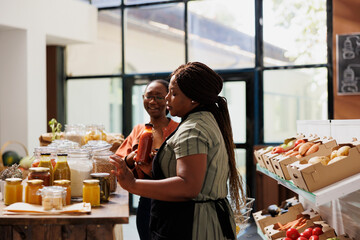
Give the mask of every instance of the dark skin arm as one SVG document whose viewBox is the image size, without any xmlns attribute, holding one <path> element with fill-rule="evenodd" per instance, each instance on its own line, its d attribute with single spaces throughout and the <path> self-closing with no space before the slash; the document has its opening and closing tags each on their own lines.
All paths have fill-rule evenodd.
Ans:
<svg viewBox="0 0 360 240">
<path fill-rule="evenodd" d="M 111 156 L 111 163 L 116 167 L 116 171 L 112 172 L 117 176 L 118 181 L 122 188 L 132 193 L 146 197 L 166 201 L 186 201 L 195 198 L 200 193 L 203 183 L 206 171 L 207 158 L 207 154 L 196 154 L 177 159 L 177 174 L 176 176 L 160 180 L 149 180 L 135 179 L 132 173 L 121 158 L 115 155 Z"/>
</svg>

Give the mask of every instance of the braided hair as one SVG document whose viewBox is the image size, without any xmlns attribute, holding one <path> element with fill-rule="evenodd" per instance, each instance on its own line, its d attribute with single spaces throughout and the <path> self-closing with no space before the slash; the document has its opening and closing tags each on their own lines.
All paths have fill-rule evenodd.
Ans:
<svg viewBox="0 0 360 240">
<path fill-rule="evenodd" d="M 227 153 L 229 158 L 228 161 L 230 169 L 230 195 L 232 202 L 238 211 L 245 202 L 245 194 L 242 185 L 242 178 L 236 167 L 233 137 L 231 123 L 226 98 L 217 95 L 221 92 L 223 85 L 223 79 L 214 71 L 205 64 L 198 62 L 189 62 L 178 67 L 171 75 L 175 75 L 178 86 L 185 95 L 208 109 L 214 116 L 221 131 L 226 147 Z"/>
</svg>

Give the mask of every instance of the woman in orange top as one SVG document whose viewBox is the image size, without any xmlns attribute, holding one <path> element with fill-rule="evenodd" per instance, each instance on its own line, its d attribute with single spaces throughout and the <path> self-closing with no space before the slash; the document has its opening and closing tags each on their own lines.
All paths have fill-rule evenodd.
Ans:
<svg viewBox="0 0 360 240">
<path fill-rule="evenodd" d="M 177 128 L 178 123 L 165 116 L 167 114 L 165 97 L 168 92 L 168 82 L 164 80 L 154 80 L 147 85 L 143 96 L 143 102 L 144 108 L 150 116 L 150 123 L 153 124 L 153 143 L 152 148 L 154 153 L 158 149 L 166 138 L 168 136 Z M 136 154 L 137 145 L 141 134 L 145 128 L 145 124 L 137 124 L 129 135 L 118 149 L 113 157 L 117 158 L 121 158 L 125 160 L 128 167 L 133 170 L 134 175 L 139 178 L 149 178 L 147 173 L 151 171 L 152 162 L 148 165 L 137 165 L 133 159 Z M 151 200 L 148 198 L 140 197 L 137 213 L 137 226 L 139 235 L 141 240 L 145 240 L 150 239 L 149 224 Z"/>
</svg>

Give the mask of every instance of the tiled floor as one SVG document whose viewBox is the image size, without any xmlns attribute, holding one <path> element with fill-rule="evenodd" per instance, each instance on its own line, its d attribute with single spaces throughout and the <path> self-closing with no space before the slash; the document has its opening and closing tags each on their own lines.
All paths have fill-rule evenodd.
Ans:
<svg viewBox="0 0 360 240">
<path fill-rule="evenodd" d="M 124 224 L 123 227 L 123 239 L 126 240 L 140 240 L 137 232 L 136 223 L 136 217 L 135 215 L 131 215 L 129 219 L 129 224 Z M 246 229 L 244 233 L 242 233 L 238 240 L 262 240 L 262 239 L 257 233 L 257 228 L 255 223 L 251 223 L 249 227 Z"/>
</svg>

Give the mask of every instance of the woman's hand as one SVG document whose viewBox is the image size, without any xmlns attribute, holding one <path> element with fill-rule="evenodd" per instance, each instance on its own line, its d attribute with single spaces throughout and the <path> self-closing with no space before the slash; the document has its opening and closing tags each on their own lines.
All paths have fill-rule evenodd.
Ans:
<svg viewBox="0 0 360 240">
<path fill-rule="evenodd" d="M 130 191 L 134 185 L 136 180 L 133 174 L 129 168 L 127 166 L 124 160 L 120 156 L 116 155 L 112 155 L 111 157 L 110 155 L 110 161 L 116 168 L 116 170 L 112 170 L 112 174 L 114 174 L 116 176 L 119 183 L 122 188 L 126 190 Z"/>
</svg>

